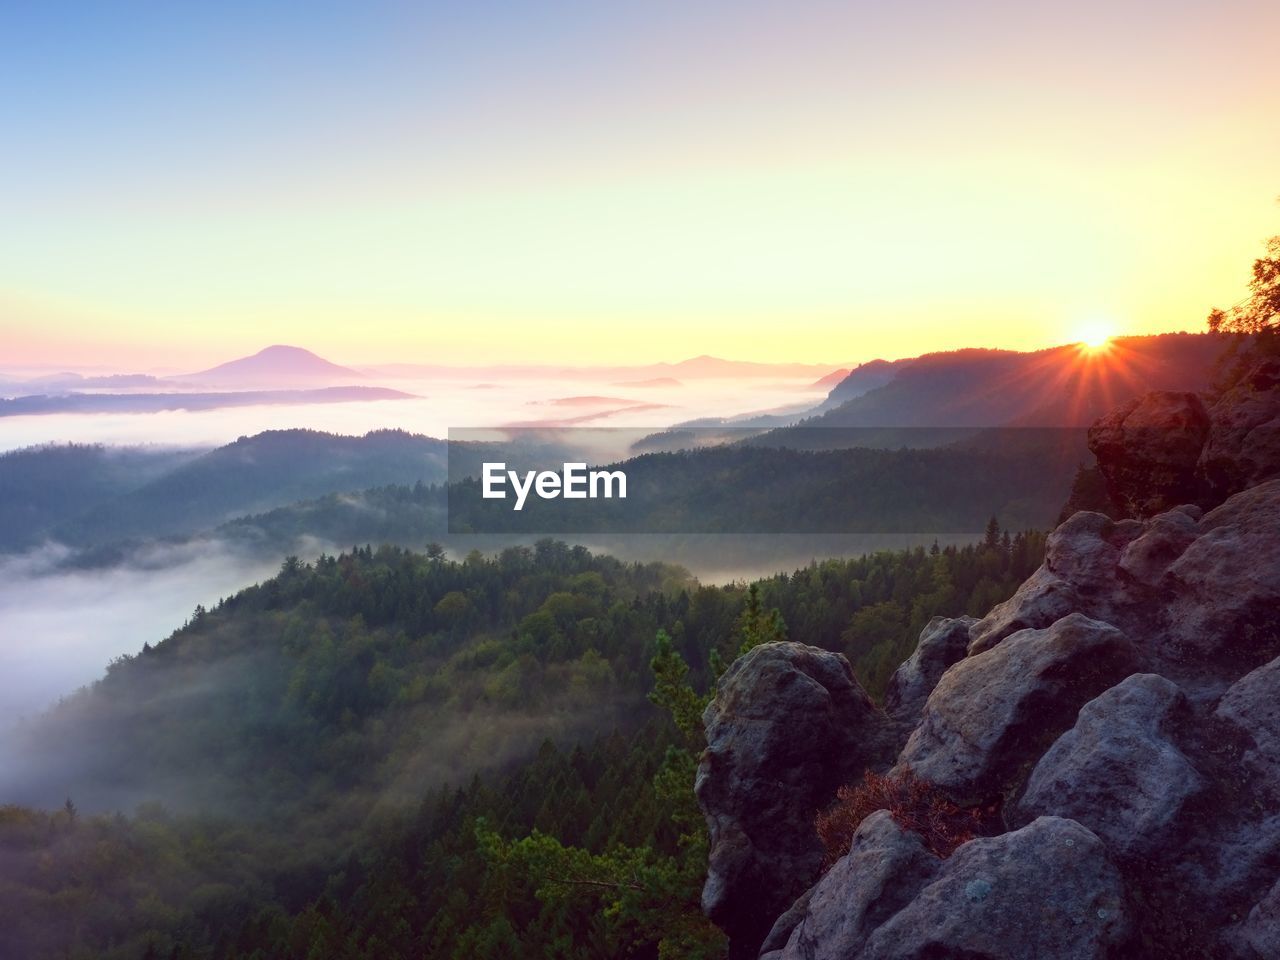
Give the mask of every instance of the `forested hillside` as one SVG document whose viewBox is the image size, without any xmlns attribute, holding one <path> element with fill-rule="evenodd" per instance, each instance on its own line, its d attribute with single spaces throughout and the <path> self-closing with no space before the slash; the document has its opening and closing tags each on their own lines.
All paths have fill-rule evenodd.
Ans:
<svg viewBox="0 0 1280 960">
<path fill-rule="evenodd" d="M 269 431 L 222 446 L 172 471 L 94 507 L 50 532 L 56 538 L 76 545 L 93 545 L 120 539 L 168 536 L 200 532 L 234 517 L 330 493 L 389 484 L 438 483 L 444 481 L 447 465 L 447 442 L 398 430 L 373 431 L 361 437 L 341 436 L 310 430 Z"/>
<path fill-rule="evenodd" d="M 730 446 L 678 452 L 645 454 L 609 468 L 626 471 L 627 499 L 541 500 L 530 496 L 519 513 L 512 509 L 513 499 L 482 499 L 480 480 L 466 479 L 449 490 L 449 519 L 452 532 L 573 533 L 653 533 L 676 532 L 717 533 L 974 533 L 993 515 L 1012 528 L 1048 526 L 1069 492 L 1072 475 L 1085 451 L 1082 432 L 1048 431 L 1052 451 L 1046 456 L 1045 431 L 1019 431 L 1020 439 L 979 446 L 973 438 L 948 432 L 949 447 L 934 449 L 875 449 L 868 446 L 815 452 L 764 446 Z"/>
<path fill-rule="evenodd" d="M 1010 528 L 1044 528 L 1056 517 L 1080 460 L 1089 457 L 1081 430 L 938 431 L 927 444 L 939 449 L 911 449 L 900 434 L 852 431 L 847 449 L 805 451 L 764 445 L 732 446 L 643 455 L 616 466 L 628 474 L 627 500 L 530 501 L 517 513 L 508 501 L 480 499 L 478 477 L 481 461 L 509 459 L 513 468 L 559 466 L 558 457 L 576 455 L 549 441 L 495 445 L 451 442 L 390 430 L 349 438 L 304 429 L 262 433 L 210 451 L 166 451 L 56 446 L 19 451 L 0 458 L 0 517 L 6 520 L 0 550 L 20 550 L 50 539 L 79 549 L 70 563 L 95 567 L 117 563 L 133 545 L 153 540 L 212 536 L 276 557 L 326 544 L 386 542 L 407 546 L 470 531 L 538 536 L 553 533 L 886 533 L 973 534 L 993 515 Z M 787 441 L 804 440 L 802 432 L 787 434 Z"/>
<path fill-rule="evenodd" d="M 216 534 L 242 544 L 296 547 L 309 537 L 336 544 L 371 539 L 404 544 L 445 537 L 445 527 L 534 534 L 557 530 L 618 532 L 633 531 L 750 533 L 800 531 L 815 532 L 970 533 L 981 529 L 993 514 L 1007 527 L 1043 527 L 1052 521 L 1069 492 L 1084 436 L 1074 431 L 1010 431 L 991 438 L 968 436 L 947 450 L 859 449 L 814 453 L 772 448 L 722 448 L 643 456 L 620 465 L 628 477 L 628 500 L 527 502 L 518 514 L 507 501 L 481 501 L 478 482 L 465 481 L 446 490 L 425 485 L 384 487 L 301 502 L 228 522 Z"/>
<path fill-rule="evenodd" d="M 110 448 L 97 444 L 71 444 L 31 447 L 0 454 L 0 552 L 26 549 L 48 537 L 54 528 L 110 500 L 122 496 L 200 456 L 203 451 L 179 451 L 150 448 Z"/>
<path fill-rule="evenodd" d="M 102 547 L 124 540 L 166 537 L 199 533 L 230 519 L 330 493 L 396 484 L 445 482 L 448 444 L 441 440 L 396 430 L 374 431 L 360 437 L 297 429 L 264 432 L 211 450 L 174 450 L 161 447 L 108 447 L 100 445 L 49 445 L 0 454 L 0 551 L 20 550 L 49 539 L 83 547 Z M 452 450 L 465 466 L 475 459 L 476 451 L 463 443 Z"/>
<path fill-rule="evenodd" d="M 309 564 L 290 559 L 275 578 L 202 611 L 165 641 L 113 664 L 106 677 L 29 730 L 22 756 L 43 758 L 31 769 L 11 770 L 7 794 L 63 809 L 54 815 L 11 807 L 0 814 L 0 848 L 10 868 L 0 894 L 0 913 L 25 919 L 5 932 L 4 955 L 139 958 L 510 956 L 653 956 L 662 937 L 677 938 L 690 950 L 717 940 L 695 909 L 705 853 L 700 817 L 692 816 L 689 711 L 745 639 L 784 622 L 794 638 L 848 653 L 876 692 L 930 616 L 980 611 L 1008 594 L 1040 560 L 1042 537 L 1002 533 L 994 524 L 982 545 L 827 561 L 747 587 L 702 587 L 670 566 L 626 564 L 552 541 L 450 563 L 438 553 L 364 548 Z M 132 817 L 90 813 L 137 809 Z"/>
</svg>

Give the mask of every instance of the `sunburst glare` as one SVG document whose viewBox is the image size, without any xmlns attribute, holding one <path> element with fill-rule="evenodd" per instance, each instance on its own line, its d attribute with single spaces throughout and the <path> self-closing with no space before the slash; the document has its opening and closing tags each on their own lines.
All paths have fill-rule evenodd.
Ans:
<svg viewBox="0 0 1280 960">
<path fill-rule="evenodd" d="M 1114 332 L 1112 325 L 1105 320 L 1091 320 L 1078 327 L 1076 333 L 1076 339 L 1087 352 L 1095 353 L 1109 349 Z"/>
</svg>

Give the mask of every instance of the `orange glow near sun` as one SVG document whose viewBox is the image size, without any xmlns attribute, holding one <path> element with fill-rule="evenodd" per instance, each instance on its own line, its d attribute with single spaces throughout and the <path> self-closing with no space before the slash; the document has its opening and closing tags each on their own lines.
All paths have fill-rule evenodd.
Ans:
<svg viewBox="0 0 1280 960">
<path fill-rule="evenodd" d="M 1076 332 L 1077 339 L 1085 352 L 1096 353 L 1107 350 L 1110 346 L 1113 333 L 1112 328 L 1106 323 L 1102 321 L 1091 321 L 1080 326 Z"/>
</svg>

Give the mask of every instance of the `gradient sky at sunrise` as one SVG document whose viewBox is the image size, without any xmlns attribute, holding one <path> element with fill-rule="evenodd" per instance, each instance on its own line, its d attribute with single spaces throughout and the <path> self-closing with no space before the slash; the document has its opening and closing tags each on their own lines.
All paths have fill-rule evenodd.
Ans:
<svg viewBox="0 0 1280 960">
<path fill-rule="evenodd" d="M 968 345 L 1030 348 L 1069 341 L 1097 321 L 1125 333 L 1200 328 L 1208 306 L 1237 301 L 1265 236 L 1280 232 L 1280 122 L 1278 116 L 1280 6 L 1273 2 L 887 3 L 433 3 L 225 2 L 214 4 L 43 0 L 0 4 L 0 366 L 201 367 L 278 342 L 301 344 L 341 362 L 641 362 L 710 353 L 747 359 L 853 361 Z"/>
</svg>

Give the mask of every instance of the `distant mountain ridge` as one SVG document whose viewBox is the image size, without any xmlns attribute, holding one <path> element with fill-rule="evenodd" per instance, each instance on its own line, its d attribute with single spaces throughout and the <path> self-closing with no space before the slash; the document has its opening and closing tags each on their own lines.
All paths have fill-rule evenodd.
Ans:
<svg viewBox="0 0 1280 960">
<path fill-rule="evenodd" d="M 368 378 L 353 369 L 335 364 L 306 349 L 285 345 L 271 345 L 251 356 L 236 359 L 199 372 L 171 377 L 171 381 L 205 384 L 217 386 L 241 386 L 334 383 L 352 383 Z"/>
<path fill-rule="evenodd" d="M 0 454 L 0 553 L 30 548 L 49 538 L 52 529 L 75 518 L 88 509 L 128 493 L 202 455 L 206 451 L 147 447 L 105 447 L 101 445 L 68 444 L 31 447 Z"/>
<path fill-rule="evenodd" d="M 226 390 L 214 392 L 112 393 L 92 393 L 74 392 L 45 395 L 22 396 L 11 399 L 0 398 L 0 417 L 60 413 L 123 413 L 138 414 L 174 410 L 208 410 L 239 406 L 362 402 L 381 400 L 412 399 L 414 395 L 386 388 L 361 386 L 336 386 L 311 389 L 247 390 Z"/>
<path fill-rule="evenodd" d="M 891 381 L 900 367 L 910 364 L 911 360 L 888 361 L 880 359 L 875 359 L 859 365 L 831 385 L 831 389 L 824 407 L 834 406 L 884 385 Z"/>
<path fill-rule="evenodd" d="M 296 429 L 268 431 L 219 447 L 137 489 L 105 503 L 57 531 L 66 543 L 92 543 L 115 539 L 190 534 L 235 517 L 330 493 L 390 484 L 439 483 L 447 473 L 447 441 L 395 430 L 379 430 L 357 437 Z"/>
<path fill-rule="evenodd" d="M 531 364 L 500 364 L 489 366 L 454 366 L 443 364 L 419 364 L 407 363 L 374 365 L 366 368 L 376 375 L 402 378 L 425 377 L 462 378 L 473 376 L 485 379 L 563 378 L 602 379 L 612 382 L 627 381 L 630 386 L 656 385 L 642 381 L 692 380 L 726 378 L 755 379 L 797 379 L 812 382 L 851 365 L 836 363 L 778 363 L 724 359 L 706 354 L 680 361 L 628 366 L 604 365 L 566 366 Z"/>
<path fill-rule="evenodd" d="M 875 359 L 858 364 L 786 363 L 734 360 L 704 354 L 679 361 L 636 365 L 586 365 L 577 367 L 531 364 L 460 365 L 403 363 L 379 364 L 356 368 L 336 364 L 302 347 L 276 344 L 249 355 L 198 372 L 164 377 L 137 374 L 85 377 L 68 373 L 23 380 L 0 378 L 0 388 L 12 394 L 74 390 L 80 388 L 171 386 L 185 391 L 199 386 L 241 388 L 349 386 L 384 377 L 466 379 L 536 378 L 603 379 L 620 386 L 642 387 L 677 386 L 685 379 L 803 379 L 809 389 L 830 388 L 827 399 L 812 412 L 821 414 L 901 380 L 889 395 L 878 397 L 875 404 L 887 408 L 909 400 L 901 385 L 938 375 L 951 380 L 955 386 L 971 391 L 980 376 L 1002 377 L 1001 386 L 1016 386 L 1000 413 L 1029 398 L 1025 386 L 1016 384 L 1017 376 L 1043 363 L 1040 372 L 1052 371 L 1055 382 L 1063 379 L 1059 368 L 1086 366 L 1075 362 L 1083 356 L 1079 345 L 1067 345 L 1031 352 L 970 348 L 894 360 Z M 1207 383 L 1205 357 L 1215 357 L 1221 347 L 1211 334 L 1161 334 L 1114 339 L 1112 353 L 1117 360 L 1129 355 L 1142 365 L 1129 371 L 1116 370 L 1109 378 L 1118 390 L 1127 374 L 1131 383 L 1182 383 L 1189 373 L 1196 383 Z M 1100 370 L 1109 354 L 1099 354 L 1091 366 Z M 1070 425 L 1084 425 L 1090 420 L 1081 412 Z M 1104 404 L 1095 408 L 1099 414 L 1110 407 Z"/>
<path fill-rule="evenodd" d="M 376 430 L 360 437 L 297 429 L 267 431 L 211 450 L 113 449 L 96 446 L 46 446 L 0 455 L 0 552 L 25 548 L 50 539 L 74 546 L 96 547 L 122 541 L 194 534 L 239 516 L 329 494 L 393 484 L 440 483 L 447 477 L 447 441 L 397 430 Z"/>
<path fill-rule="evenodd" d="M 1151 390 L 1202 391 L 1208 387 L 1224 342 L 1213 334 L 1180 334 L 1116 338 L 1103 350 L 1089 351 L 1080 345 L 1066 345 L 1028 353 L 985 349 L 964 349 L 891 362 L 873 361 L 852 371 L 797 429 L 832 427 L 982 427 L 1009 426 L 1083 427 L 1121 402 Z M 787 428 L 772 433 L 769 439 L 785 442 Z"/>
<path fill-rule="evenodd" d="M 850 364 L 743 361 L 703 355 L 678 361 L 636 365 L 589 365 L 519 364 L 468 365 L 405 363 L 375 364 L 357 368 L 336 364 L 302 347 L 278 344 L 198 372 L 158 377 L 141 373 L 86 377 L 70 372 L 20 379 L 0 374 L 0 391 L 14 396 L 91 387 L 173 387 L 179 389 L 217 388 L 246 389 L 250 388 L 346 386 L 389 377 L 408 379 L 427 378 L 496 380 L 550 378 L 601 379 L 632 387 L 681 386 L 679 379 L 771 378 L 804 380 L 818 390 L 852 368 Z"/>
</svg>

